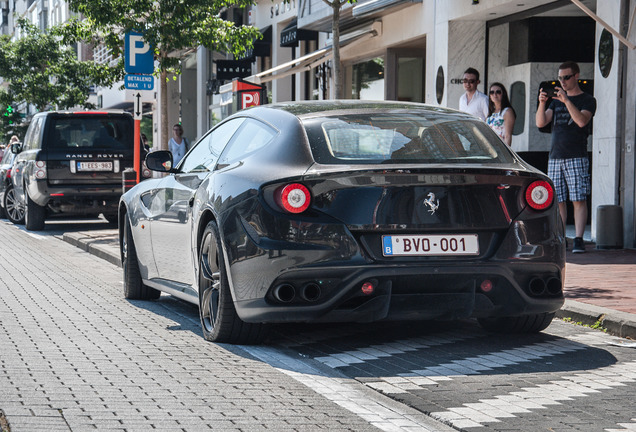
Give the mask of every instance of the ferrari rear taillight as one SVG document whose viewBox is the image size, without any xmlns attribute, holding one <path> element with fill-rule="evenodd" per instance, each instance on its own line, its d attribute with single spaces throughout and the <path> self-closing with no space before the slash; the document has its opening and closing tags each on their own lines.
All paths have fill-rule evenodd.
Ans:
<svg viewBox="0 0 636 432">
<path fill-rule="evenodd" d="M 277 189 L 275 196 L 277 204 L 286 211 L 292 213 L 300 213 L 306 210 L 310 206 L 311 200 L 311 196 L 307 187 L 299 183 L 291 183 Z"/>
<path fill-rule="evenodd" d="M 537 210 L 542 210 L 548 208 L 552 204 L 554 193 L 552 186 L 546 181 L 539 180 L 530 184 L 526 190 L 526 194 L 525 195 L 528 205 Z"/>
<path fill-rule="evenodd" d="M 46 162 L 44 161 L 36 161 L 35 164 L 34 175 L 36 179 L 45 179 L 47 176 L 46 166 Z"/>
</svg>

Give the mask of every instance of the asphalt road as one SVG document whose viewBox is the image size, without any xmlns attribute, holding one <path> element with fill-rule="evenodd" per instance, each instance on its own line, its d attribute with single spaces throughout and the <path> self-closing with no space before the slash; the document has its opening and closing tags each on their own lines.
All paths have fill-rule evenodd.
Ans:
<svg viewBox="0 0 636 432">
<path fill-rule="evenodd" d="M 0 405 L 13 431 L 110 429 L 117 430 L 277 430 L 492 431 L 623 431 L 636 429 L 636 384 L 636 342 L 558 320 L 540 335 L 502 336 L 483 332 L 474 321 L 409 323 L 339 324 L 292 324 L 276 326 L 266 344 L 252 347 L 207 343 L 201 337 L 197 307 L 163 294 L 159 301 L 130 301 L 123 299 L 121 269 L 60 240 L 61 234 L 70 229 L 99 229 L 107 226 L 101 221 L 47 222 L 46 230 L 35 235 L 4 221 L 0 221 L 3 255 L 0 265 Z"/>
</svg>

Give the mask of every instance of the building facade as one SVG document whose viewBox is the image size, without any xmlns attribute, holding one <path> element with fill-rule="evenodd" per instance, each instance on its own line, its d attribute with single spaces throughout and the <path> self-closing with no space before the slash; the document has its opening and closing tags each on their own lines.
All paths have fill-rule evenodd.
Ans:
<svg viewBox="0 0 636 432">
<path fill-rule="evenodd" d="M 466 68 L 473 67 L 481 72 L 479 90 L 485 92 L 491 82 L 502 82 L 508 90 L 517 116 L 511 147 L 539 169 L 546 170 L 551 135 L 539 130 L 534 121 L 540 83 L 556 80 L 558 65 L 567 60 L 577 61 L 581 68 L 581 87 L 596 97 L 598 106 L 588 147 L 592 174 L 592 194 L 589 202 L 592 237 L 596 237 L 597 209 L 601 206 L 621 206 L 624 247 L 636 247 L 636 233 L 634 229 L 636 184 L 634 139 L 636 127 L 636 83 L 628 77 L 636 77 L 636 28 L 635 18 L 636 0 L 533 0 L 524 2 L 501 0 L 366 0 L 344 6 L 341 12 L 341 59 L 344 69 L 344 98 L 415 101 L 457 109 L 463 89 L 461 79 Z M 251 75 L 241 74 L 242 79 L 266 86 L 271 102 L 334 98 L 331 50 L 331 9 L 321 0 L 261 1 L 249 11 L 249 23 L 270 34 L 265 43 L 270 45 L 251 58 Z M 223 85 L 213 96 L 209 109 L 217 111 L 217 118 L 223 117 Z M 213 60 L 210 71 L 214 75 L 217 66 Z"/>
</svg>

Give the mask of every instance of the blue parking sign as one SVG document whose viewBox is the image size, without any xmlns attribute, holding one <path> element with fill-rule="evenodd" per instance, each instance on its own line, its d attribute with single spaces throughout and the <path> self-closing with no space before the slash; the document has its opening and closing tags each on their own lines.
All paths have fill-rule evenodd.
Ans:
<svg viewBox="0 0 636 432">
<path fill-rule="evenodd" d="M 125 34 L 125 48 L 124 52 L 125 56 L 125 72 L 131 74 L 152 74 L 154 71 L 154 51 L 148 42 L 145 41 L 142 33 L 132 31 Z"/>
</svg>

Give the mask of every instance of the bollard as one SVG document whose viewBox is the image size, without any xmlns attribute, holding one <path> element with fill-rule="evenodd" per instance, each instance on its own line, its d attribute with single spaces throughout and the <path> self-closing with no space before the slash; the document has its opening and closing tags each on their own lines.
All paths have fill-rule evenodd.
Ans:
<svg viewBox="0 0 636 432">
<path fill-rule="evenodd" d="M 128 168 L 122 171 L 122 185 L 123 193 L 129 190 L 137 184 L 136 181 L 137 175 L 136 171 L 132 168 Z"/>
<path fill-rule="evenodd" d="M 619 249 L 623 248 L 623 219 L 622 208 L 617 205 L 601 205 L 597 207 L 596 222 L 596 249 Z"/>
</svg>

